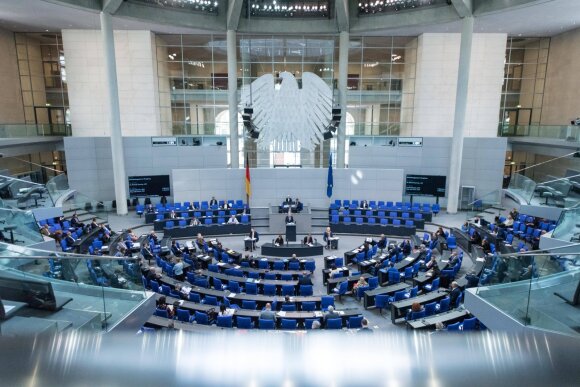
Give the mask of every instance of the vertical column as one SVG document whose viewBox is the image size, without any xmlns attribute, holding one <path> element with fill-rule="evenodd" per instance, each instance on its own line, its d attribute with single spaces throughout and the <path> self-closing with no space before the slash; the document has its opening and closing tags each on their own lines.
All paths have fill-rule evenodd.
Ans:
<svg viewBox="0 0 580 387">
<path fill-rule="evenodd" d="M 111 135 L 111 145 L 115 194 L 117 215 L 125 215 L 128 213 L 127 206 L 127 183 L 121 127 L 119 101 L 114 42 L 114 35 L 111 23 L 111 15 L 105 12 L 101 12 L 100 17 L 103 48 L 103 53 L 105 65 L 106 88 L 108 92 L 109 118 L 110 131 Z"/>
<path fill-rule="evenodd" d="M 349 32 L 345 31 L 341 31 L 339 41 L 339 63 L 338 86 L 338 90 L 339 96 L 338 100 L 342 109 L 342 118 L 337 133 L 337 147 L 336 164 L 337 168 L 345 168 L 345 141 L 346 121 L 347 99 L 347 87 L 348 65 L 349 36 Z"/>
<path fill-rule="evenodd" d="M 236 32 L 233 30 L 227 30 L 227 57 L 228 79 L 228 95 L 229 117 L 230 141 L 231 169 L 239 168 L 238 123 L 237 82 L 237 64 L 236 41 Z"/>
<path fill-rule="evenodd" d="M 461 173 L 465 120 L 467 105 L 468 90 L 472 44 L 473 32 L 473 16 L 463 18 L 462 27 L 460 51 L 456 97 L 453 132 L 449 173 L 449 182 L 447 208 L 447 212 L 452 214 L 457 213 L 458 207 Z"/>
</svg>

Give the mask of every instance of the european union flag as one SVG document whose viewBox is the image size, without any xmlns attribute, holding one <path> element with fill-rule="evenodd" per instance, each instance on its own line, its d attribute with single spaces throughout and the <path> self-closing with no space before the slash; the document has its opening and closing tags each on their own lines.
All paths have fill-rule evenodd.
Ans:
<svg viewBox="0 0 580 387">
<path fill-rule="evenodd" d="M 333 188 L 333 179 L 332 160 L 332 154 L 329 154 L 328 176 L 327 183 L 327 196 L 330 198 L 332 196 Z"/>
</svg>

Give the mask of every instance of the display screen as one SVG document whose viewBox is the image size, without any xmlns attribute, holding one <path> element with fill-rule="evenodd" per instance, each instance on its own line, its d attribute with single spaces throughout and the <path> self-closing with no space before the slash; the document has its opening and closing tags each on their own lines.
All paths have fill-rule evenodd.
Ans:
<svg viewBox="0 0 580 387">
<path fill-rule="evenodd" d="M 446 176 L 422 175 L 406 175 L 405 192 L 406 195 L 433 196 L 440 197 L 444 197 L 446 193 Z"/>
<path fill-rule="evenodd" d="M 129 193 L 130 197 L 157 196 L 170 196 L 170 182 L 169 175 L 156 175 L 152 176 L 131 176 L 128 178 L 129 182 Z"/>
</svg>

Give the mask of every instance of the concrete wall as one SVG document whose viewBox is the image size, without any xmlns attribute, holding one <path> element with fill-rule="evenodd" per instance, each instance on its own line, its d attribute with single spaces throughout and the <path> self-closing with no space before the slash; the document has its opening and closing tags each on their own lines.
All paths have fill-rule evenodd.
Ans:
<svg viewBox="0 0 580 387">
<path fill-rule="evenodd" d="M 2 86 L 2 91 L 0 94 L 0 123 L 24 123 L 24 112 L 23 107 L 19 73 L 14 36 L 14 33 L 0 29 L 0 52 L 3 52 L 0 56 L 0 83 Z"/>
<path fill-rule="evenodd" d="M 122 131 L 125 136 L 162 135 L 160 127 L 157 69 L 154 46 L 154 35 L 149 31 L 115 31 L 115 48 Z M 108 96 L 106 88 L 101 32 L 92 30 L 63 30 L 62 35 L 67 67 L 68 92 L 71 110 L 71 122 L 74 136 L 107 136 L 111 133 L 108 124 Z"/>
<path fill-rule="evenodd" d="M 250 200 L 251 205 L 260 207 L 279 204 L 285 197 L 289 195 L 294 198 L 298 198 L 307 205 L 318 207 L 328 206 L 331 200 L 326 196 L 327 178 L 328 169 L 324 168 L 311 169 L 307 168 L 300 169 L 251 169 L 252 193 Z M 206 170 L 202 169 L 194 170 L 184 170 L 174 169 L 172 173 L 172 183 L 175 193 L 175 201 L 182 201 L 208 200 L 213 196 L 222 199 L 245 199 L 245 170 L 241 169 Z M 403 186 L 403 169 L 382 169 L 361 168 L 357 169 L 334 169 L 334 186 L 332 199 L 371 199 L 401 201 Z"/>
<path fill-rule="evenodd" d="M 453 129 L 461 34 L 426 33 L 419 36 L 415 90 L 415 97 L 412 133 L 402 132 L 406 135 L 421 136 L 451 136 Z M 495 137 L 497 132 L 498 116 L 503 78 L 503 70 L 507 35 L 503 34 L 474 34 L 471 60 L 465 135 L 473 137 Z"/>
<path fill-rule="evenodd" d="M 416 147 L 350 146 L 350 170 L 361 168 L 402 168 L 405 174 L 448 175 L 451 149 L 451 137 L 423 137 L 423 147 Z M 481 197 L 494 190 L 501 189 L 504 161 L 507 143 L 506 138 L 474 138 L 466 137 L 464 147 L 460 186 L 476 186 L 476 197 Z M 416 199 L 422 202 L 435 202 L 435 198 L 421 197 Z M 441 198 L 440 203 L 445 204 L 447 199 Z"/>
<path fill-rule="evenodd" d="M 123 141 L 124 145 L 126 176 L 152 175 L 170 175 L 173 168 L 206 168 L 209 175 L 217 174 L 214 168 L 226 168 L 226 146 L 174 146 L 152 147 L 150 137 L 124 137 Z M 64 141 L 69 183 L 71 188 L 77 190 L 93 199 L 106 201 L 114 199 L 113 166 L 110 146 L 110 137 L 65 137 Z M 193 176 L 189 177 L 198 185 L 204 183 Z"/>
<path fill-rule="evenodd" d="M 571 119 L 580 116 L 580 108 L 578 95 L 580 88 L 580 49 L 580 28 L 572 31 L 556 36 L 551 39 L 543 103 L 541 123 L 544 125 L 567 125 Z"/>
</svg>

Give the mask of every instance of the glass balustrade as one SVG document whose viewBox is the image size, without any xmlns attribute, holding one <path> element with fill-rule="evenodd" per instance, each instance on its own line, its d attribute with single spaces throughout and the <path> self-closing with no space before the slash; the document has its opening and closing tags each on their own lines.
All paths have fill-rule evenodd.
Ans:
<svg viewBox="0 0 580 387">
<path fill-rule="evenodd" d="M 43 240 L 40 230 L 32 211 L 23 211 L 15 209 L 0 208 L 0 230 L 2 233 L 4 241 L 19 245 L 28 245 L 42 242 Z"/>
<path fill-rule="evenodd" d="M 570 210 L 563 211 L 556 225 L 556 228 L 553 230 L 552 237 L 557 239 L 564 240 L 576 243 L 580 243 L 580 208 L 568 209 Z"/>
<path fill-rule="evenodd" d="M 68 124 L 0 124 L 0 138 L 22 138 L 44 136 L 71 136 L 71 126 Z"/>
<path fill-rule="evenodd" d="M 46 251 L 8 244 L 0 243 L 0 289 L 3 293 L 3 299 L 24 302 L 32 309 L 45 309 L 52 310 L 62 306 L 77 327 L 108 331 L 127 316 L 148 297 L 141 279 L 141 272 L 138 260 L 94 255 L 80 255 Z M 45 317 L 50 319 L 50 314 Z M 8 291 L 9 297 L 5 296 Z"/>
<path fill-rule="evenodd" d="M 514 194 L 521 198 L 525 203 L 530 204 L 531 201 L 534 195 L 534 192 L 537 184 L 531 179 L 519 173 L 516 173 L 512 175 L 508 188 L 509 191 Z"/>
<path fill-rule="evenodd" d="M 559 254 L 555 251 L 551 253 L 535 252 L 520 254 L 505 254 L 487 258 L 487 262 L 480 278 L 479 286 L 474 293 L 523 325 L 571 334 L 579 334 L 575 329 L 580 314 L 577 309 L 569 304 L 578 304 L 580 280 L 580 253 L 574 254 Z"/>
<path fill-rule="evenodd" d="M 51 207 L 55 205 L 51 195 L 44 185 L 32 182 L 25 179 L 20 179 L 4 175 L 0 175 L 0 196 L 2 199 L 3 207 L 24 210 L 40 207 Z"/>
<path fill-rule="evenodd" d="M 498 128 L 498 136 L 503 137 L 532 137 L 567 141 L 572 142 L 580 142 L 580 126 L 572 125 L 553 126 L 541 125 L 506 125 L 500 124 Z"/>
</svg>

